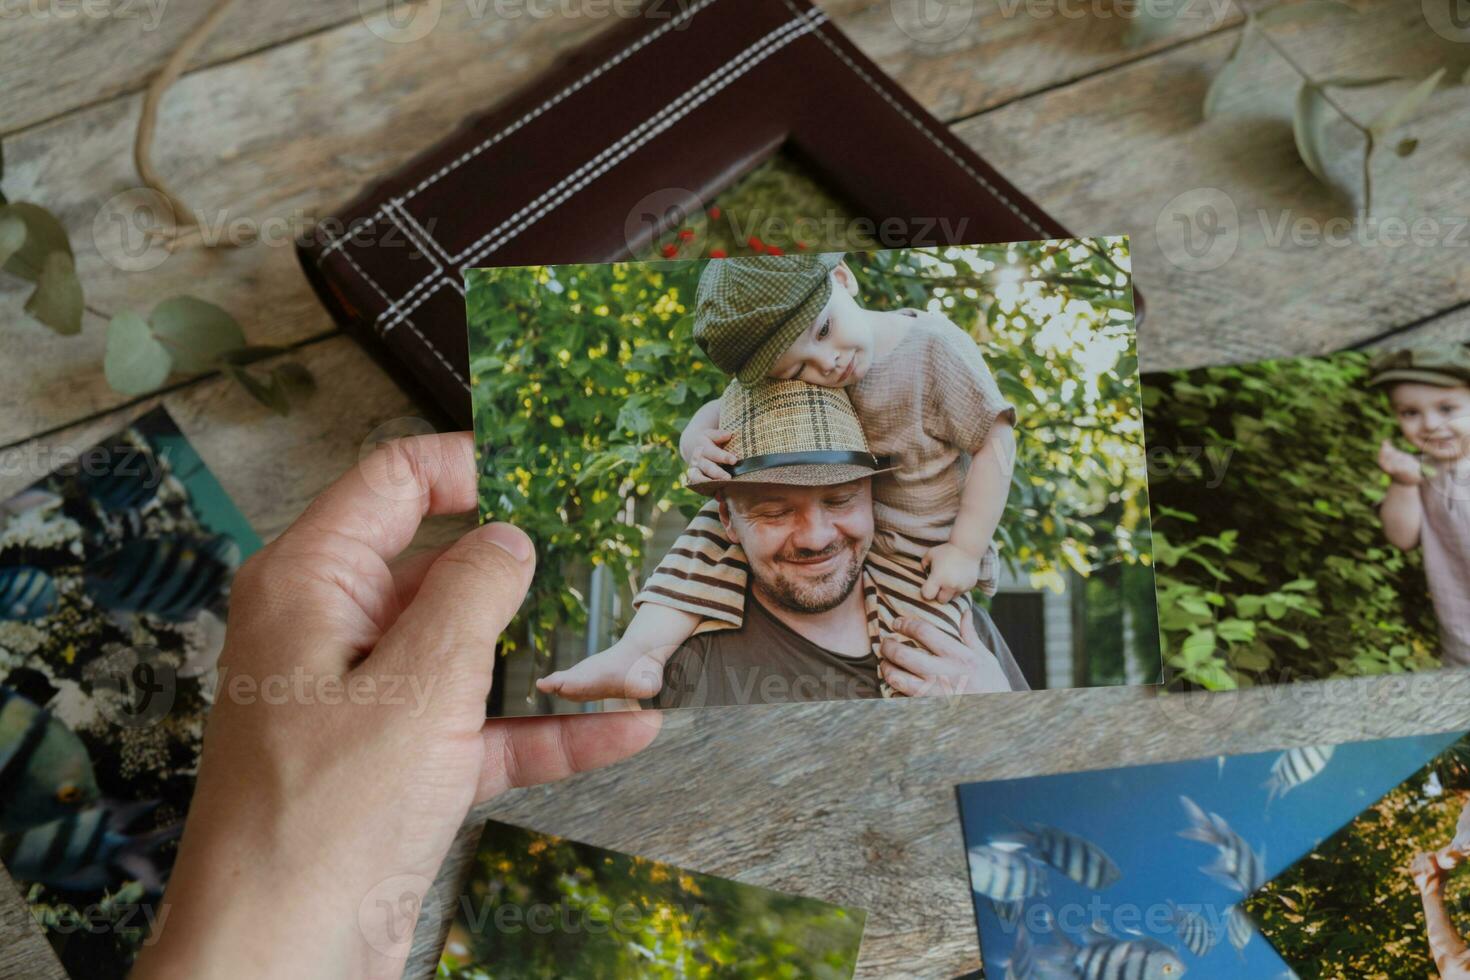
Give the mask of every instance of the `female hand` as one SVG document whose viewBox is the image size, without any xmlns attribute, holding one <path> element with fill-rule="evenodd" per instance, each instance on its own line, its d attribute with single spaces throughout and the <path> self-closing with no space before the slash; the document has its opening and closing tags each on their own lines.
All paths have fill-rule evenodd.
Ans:
<svg viewBox="0 0 1470 980">
<path fill-rule="evenodd" d="M 417 909 L 470 807 L 512 787 L 547 781 L 616 761 L 645 747 L 656 733 L 656 714 L 619 714 L 486 722 L 497 637 L 516 611 L 530 583 L 535 562 L 531 540 L 509 524 L 479 526 L 445 549 L 395 563 L 425 515 L 471 511 L 476 501 L 473 445 L 469 434 L 419 437 L 384 446 L 322 494 L 285 533 L 246 563 L 235 579 L 216 703 L 208 720 L 197 788 L 163 909 L 162 930 L 134 968 L 133 979 L 222 977 L 323 978 L 399 977 L 406 961 Z"/>
</svg>

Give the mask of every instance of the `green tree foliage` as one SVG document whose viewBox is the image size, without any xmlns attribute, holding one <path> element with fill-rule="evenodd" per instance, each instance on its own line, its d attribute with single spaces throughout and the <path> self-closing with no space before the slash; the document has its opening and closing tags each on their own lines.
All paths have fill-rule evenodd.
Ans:
<svg viewBox="0 0 1470 980">
<path fill-rule="evenodd" d="M 1414 775 L 1243 904 L 1267 937 L 1303 980 L 1326 978 L 1392 978 L 1396 980 L 1437 980 L 1439 975 L 1430 956 L 1421 899 L 1408 870 L 1415 855 L 1443 848 L 1454 837 L 1456 822 L 1470 792 L 1470 740 L 1462 740 Z M 1470 935 L 1470 868 L 1452 872 L 1445 889 L 1446 905 L 1461 935 Z M 1435 796 L 1425 788 L 1436 773 L 1443 791 Z"/>
<path fill-rule="evenodd" d="M 538 577 L 505 646 L 510 651 L 527 642 L 543 653 L 557 625 L 583 626 L 586 608 L 570 573 L 580 563 L 609 566 L 619 581 L 629 582 L 642 567 L 653 516 L 676 507 L 691 513 L 702 499 L 681 488 L 677 439 L 695 409 L 720 394 L 728 379 L 706 361 L 692 339 L 693 302 L 702 261 L 471 270 L 467 280 L 471 376 L 480 459 L 480 507 L 485 518 L 516 521 L 538 542 Z M 1112 563 L 1148 563 L 1148 524 L 1126 240 L 1113 239 L 850 254 L 864 305 L 882 310 L 915 307 L 941 310 L 979 340 L 1002 391 L 1017 406 L 1019 454 L 1008 505 L 997 536 L 1004 557 L 1038 583 L 1060 588 L 1068 569 L 1085 576 Z"/>
<path fill-rule="evenodd" d="M 554 980 L 565 977 L 597 977 L 606 980 L 664 980 L 800 978 L 831 980 L 852 976 L 865 915 L 820 902 L 674 868 L 668 865 L 491 822 L 487 826 L 469 883 L 461 895 L 437 976 L 454 980 Z"/>
<path fill-rule="evenodd" d="M 1418 556 L 1399 551 L 1385 540 L 1377 512 L 1389 479 L 1375 465 L 1379 444 L 1398 432 L 1382 394 L 1366 389 L 1367 355 L 1350 351 L 1330 358 L 1285 360 L 1147 376 L 1144 385 L 1161 622 L 1169 671 L 1180 682 L 1219 690 L 1292 679 L 1389 673 L 1437 666 L 1437 633 Z"/>
</svg>

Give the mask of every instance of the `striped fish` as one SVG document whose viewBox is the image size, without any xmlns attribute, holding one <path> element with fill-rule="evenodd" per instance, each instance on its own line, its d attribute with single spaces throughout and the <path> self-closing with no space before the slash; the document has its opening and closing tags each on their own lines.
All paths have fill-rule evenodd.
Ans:
<svg viewBox="0 0 1470 980">
<path fill-rule="evenodd" d="M 14 620 L 27 621 L 41 618 L 53 612 L 57 606 L 58 596 L 54 580 L 45 570 L 29 565 L 0 566 L 0 620 Z"/>
<path fill-rule="evenodd" d="M 97 799 L 99 792 L 87 750 L 78 737 L 59 720 L 9 687 L 0 686 L 0 833 L 11 833 L 74 813 Z"/>
<path fill-rule="evenodd" d="M 122 444 L 107 447 L 105 466 L 89 465 L 79 480 L 80 487 L 107 512 L 120 512 L 141 510 L 154 500 L 163 478 L 161 470 L 152 456 L 132 446 Z"/>
<path fill-rule="evenodd" d="M 1140 937 L 1123 940 L 1099 931 L 1090 931 L 1081 947 L 1072 942 L 1057 929 L 1058 945 L 1036 951 L 1045 967 L 1047 977 L 1069 976 L 1075 980 L 1174 980 L 1185 975 L 1186 967 L 1175 951 L 1156 940 Z"/>
<path fill-rule="evenodd" d="M 1179 836 L 1215 847 L 1218 853 L 1216 861 L 1200 870 L 1216 881 L 1245 895 L 1253 894 L 1265 881 L 1263 859 L 1218 814 L 1207 813 L 1187 796 L 1181 796 L 1181 801 L 1191 821 L 1191 827 L 1179 832 Z"/>
<path fill-rule="evenodd" d="M 1244 912 L 1237 906 L 1231 906 L 1226 912 L 1226 930 L 1229 941 L 1238 953 L 1243 953 L 1244 948 L 1248 945 L 1255 931 Z"/>
<path fill-rule="evenodd" d="M 1320 774 L 1325 768 L 1332 757 L 1335 747 L 1328 745 L 1317 747 L 1300 747 L 1284 751 L 1273 763 L 1270 777 L 1263 785 L 1269 790 L 1268 804 L 1277 797 L 1283 797 L 1292 790 Z"/>
<path fill-rule="evenodd" d="M 72 890 L 98 891 L 113 888 L 130 879 L 138 882 L 151 892 L 162 890 L 162 877 L 152 853 L 163 844 L 179 837 L 183 824 L 144 834 L 130 835 L 127 828 L 158 805 L 151 802 L 107 808 L 97 807 L 0 838 L 0 858 L 15 879 Z"/>
<path fill-rule="evenodd" d="M 1196 912 L 1178 906 L 1171 900 L 1169 904 L 1171 922 L 1178 937 L 1185 947 L 1197 956 L 1204 957 L 1217 945 L 1220 937 L 1214 928 L 1204 916 Z"/>
<path fill-rule="evenodd" d="M 1034 947 L 1032 945 L 1029 934 L 1022 925 L 1017 931 L 1006 966 L 1005 980 L 1036 980 L 1038 974 Z"/>
<path fill-rule="evenodd" d="M 84 574 L 87 590 L 98 603 L 116 611 L 146 613 L 174 622 L 187 621 L 221 596 L 239 562 L 239 548 L 228 536 L 221 535 L 205 540 L 182 537 L 157 537 L 136 539 L 88 564 Z"/>
<path fill-rule="evenodd" d="M 1044 865 L 1028 855 L 984 845 L 978 845 L 969 849 L 969 866 L 973 891 L 997 902 L 1016 902 L 1047 892 Z"/>
<path fill-rule="evenodd" d="M 1114 861 L 1098 846 L 1079 836 L 1046 825 L 1035 825 L 1030 829 L 997 836 L 990 842 L 997 846 L 1018 846 L 1028 848 L 1071 880 L 1085 887 L 1096 890 L 1109 887 L 1122 877 L 1122 872 Z"/>
<path fill-rule="evenodd" d="M 1014 928 L 1020 920 L 1025 906 L 1024 900 L 1008 901 L 997 901 L 991 900 L 991 905 L 997 917 L 1004 927 Z"/>
</svg>

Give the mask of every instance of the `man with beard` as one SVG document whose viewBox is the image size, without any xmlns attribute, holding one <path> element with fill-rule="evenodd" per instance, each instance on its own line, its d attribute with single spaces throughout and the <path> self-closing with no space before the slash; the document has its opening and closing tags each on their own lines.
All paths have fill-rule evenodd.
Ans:
<svg viewBox="0 0 1470 980">
<path fill-rule="evenodd" d="M 776 382 L 747 391 L 731 385 L 720 427 L 734 433 L 731 479 L 697 486 L 718 500 L 718 523 L 700 532 L 714 543 L 735 542 L 743 552 L 749 572 L 741 627 L 699 632 L 673 652 L 664 667 L 662 691 L 644 703 L 651 707 L 709 706 L 880 697 L 883 684 L 905 696 L 948 695 L 1026 689 L 1026 681 L 986 613 L 958 599 L 959 640 L 933 624 L 956 605 L 923 609 L 896 604 L 896 590 L 884 585 L 902 571 L 870 555 L 874 532 L 871 477 L 887 471 L 887 461 L 871 455 L 844 392 L 792 381 Z"/>
</svg>

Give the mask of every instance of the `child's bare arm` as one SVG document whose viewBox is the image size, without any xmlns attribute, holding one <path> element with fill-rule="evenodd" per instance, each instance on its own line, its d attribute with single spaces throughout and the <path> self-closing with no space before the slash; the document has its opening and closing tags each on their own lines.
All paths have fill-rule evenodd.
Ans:
<svg viewBox="0 0 1470 980">
<path fill-rule="evenodd" d="M 946 602 L 955 595 L 972 589 L 978 579 L 979 566 L 993 538 L 1006 504 L 1015 457 L 1015 444 L 1013 427 L 1007 418 L 999 418 L 993 425 L 980 452 L 972 459 L 963 490 L 959 510 L 947 544 L 931 549 L 925 559 L 930 572 L 922 593 L 925 598 Z"/>
<path fill-rule="evenodd" d="M 732 434 L 718 428 L 719 416 L 719 401 L 711 401 L 700 408 L 689 421 L 681 436 L 679 448 L 681 456 L 692 471 L 696 471 L 706 479 L 716 480 L 727 479 L 730 475 L 722 468 L 734 465 L 737 461 L 734 455 L 724 448 Z"/>
<path fill-rule="evenodd" d="M 1432 956 L 1443 980 L 1470 980 L 1470 950 L 1456 929 L 1444 906 L 1443 893 L 1443 873 L 1434 853 L 1416 855 L 1409 871 L 1419 891 L 1425 916 L 1426 938 Z"/>
<path fill-rule="evenodd" d="M 1380 468 L 1390 475 L 1392 481 L 1380 507 L 1380 514 L 1386 538 L 1395 546 L 1406 551 L 1418 547 L 1423 519 L 1422 504 L 1418 487 L 1423 478 L 1419 458 L 1394 448 L 1386 439 L 1381 446 L 1378 461 Z"/>
</svg>

